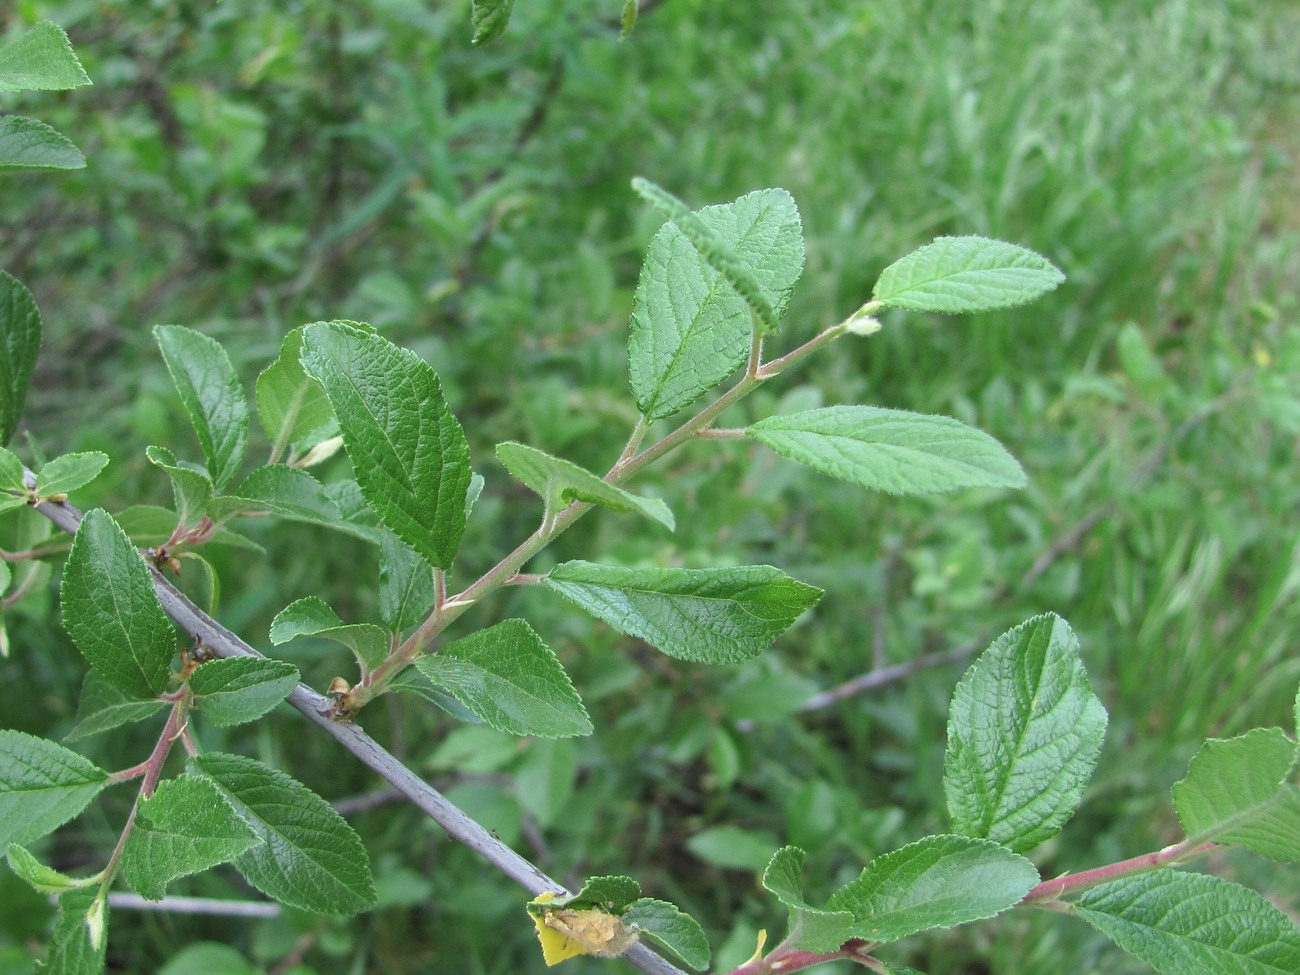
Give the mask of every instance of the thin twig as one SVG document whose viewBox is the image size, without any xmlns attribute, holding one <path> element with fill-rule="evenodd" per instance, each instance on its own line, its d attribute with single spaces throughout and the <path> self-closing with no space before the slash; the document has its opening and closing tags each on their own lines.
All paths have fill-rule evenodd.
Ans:
<svg viewBox="0 0 1300 975">
<path fill-rule="evenodd" d="M 136 894 L 124 892 L 116 892 L 108 894 L 108 904 L 114 909 L 256 918 L 277 918 L 281 912 L 280 905 L 272 902 L 240 901 L 178 896 L 169 896 L 157 901 L 150 901 Z"/>
</svg>

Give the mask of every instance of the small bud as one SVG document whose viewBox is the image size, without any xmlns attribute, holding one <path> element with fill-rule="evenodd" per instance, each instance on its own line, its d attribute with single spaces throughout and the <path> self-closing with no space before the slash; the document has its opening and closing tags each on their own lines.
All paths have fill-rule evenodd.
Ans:
<svg viewBox="0 0 1300 975">
<path fill-rule="evenodd" d="M 343 444 L 342 436 L 336 436 L 320 442 L 311 448 L 302 458 L 295 462 L 294 466 L 304 468 L 313 466 L 326 460 L 335 454 Z"/>
<path fill-rule="evenodd" d="M 870 336 L 880 331 L 882 326 L 879 320 L 869 315 L 858 316 L 854 315 L 847 323 L 846 328 L 849 333 L 861 336 Z"/>
<path fill-rule="evenodd" d="M 339 696 L 347 694 L 350 689 L 350 684 L 346 679 L 340 676 L 337 676 L 331 680 L 327 690 L 327 695 L 332 696 Z"/>
</svg>

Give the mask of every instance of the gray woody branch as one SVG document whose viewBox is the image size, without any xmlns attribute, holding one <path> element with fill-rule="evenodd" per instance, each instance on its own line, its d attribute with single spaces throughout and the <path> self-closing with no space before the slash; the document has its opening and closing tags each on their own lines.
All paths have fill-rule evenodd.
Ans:
<svg viewBox="0 0 1300 975">
<path fill-rule="evenodd" d="M 382 778 L 440 826 L 452 838 L 466 845 L 534 896 L 544 892 L 568 893 L 563 887 L 485 829 L 410 770 L 355 724 L 328 717 L 332 701 L 300 683 L 287 699 L 291 705 L 340 743 L 345 749 Z M 166 613 L 180 626 L 218 657 L 261 656 L 256 650 L 199 609 L 151 564 L 154 588 Z M 622 957 L 649 975 L 687 975 L 639 942 Z M 81 512 L 67 503 L 42 502 L 35 508 L 68 534 L 74 536 L 82 518 Z"/>
</svg>

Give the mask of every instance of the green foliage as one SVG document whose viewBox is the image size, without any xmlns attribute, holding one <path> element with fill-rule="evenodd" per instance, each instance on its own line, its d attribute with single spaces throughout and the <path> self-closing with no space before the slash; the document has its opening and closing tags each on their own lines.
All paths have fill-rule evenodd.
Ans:
<svg viewBox="0 0 1300 975">
<path fill-rule="evenodd" d="M 206 661 L 188 679 L 189 689 L 204 718 L 219 727 L 246 723 L 257 719 L 283 700 L 298 683 L 299 673 L 296 667 L 284 661 L 236 657 Z"/>
<path fill-rule="evenodd" d="M 40 313 L 28 289 L 20 282 L 4 271 L 0 271 L 0 382 L 0 444 L 8 444 L 12 438 L 23 409 L 33 370 L 40 351 L 42 329 Z"/>
<path fill-rule="evenodd" d="M 0 730 L 0 846 L 28 843 L 47 834 L 81 812 L 107 784 L 108 774 L 83 757 L 50 741 L 18 732 Z"/>
<path fill-rule="evenodd" d="M 373 624 L 346 624 L 318 597 L 305 597 L 282 610 L 272 623 L 270 633 L 271 643 L 279 645 L 301 636 L 318 636 L 341 643 L 352 651 L 360 666 L 367 671 L 380 665 L 387 656 L 390 644 L 389 635 L 380 627 Z"/>
<path fill-rule="evenodd" d="M 42 21 L 15 40 L 0 48 L 0 92 L 41 91 L 61 91 L 91 84 L 62 28 L 49 21 Z M 0 115 L 0 169 L 16 168 L 77 169 L 86 166 L 84 157 L 74 144 L 46 123 L 22 116 Z"/>
<path fill-rule="evenodd" d="M 987 311 L 1016 306 L 1036 299 L 1061 284 L 1065 276 L 1045 258 L 1024 248 L 978 237 L 945 237 L 917 250 L 887 267 L 881 274 L 873 290 L 873 298 L 884 305 L 912 310 L 951 313 Z"/>
</svg>

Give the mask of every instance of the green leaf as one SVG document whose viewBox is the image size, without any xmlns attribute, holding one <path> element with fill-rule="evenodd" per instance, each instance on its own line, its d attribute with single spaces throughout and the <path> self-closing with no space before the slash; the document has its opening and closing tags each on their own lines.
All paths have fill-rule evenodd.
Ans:
<svg viewBox="0 0 1300 975">
<path fill-rule="evenodd" d="M 4 447 L 0 447 L 0 490 L 23 492 L 24 496 L 28 490 L 25 477 L 24 465 L 18 457 Z"/>
<path fill-rule="evenodd" d="M 1063 274 L 1045 258 L 1023 247 L 975 236 L 942 237 L 902 258 L 882 271 L 873 291 L 873 298 L 885 305 L 912 310 L 952 313 L 988 311 L 1024 304 L 1054 289 L 1065 279 Z"/>
<path fill-rule="evenodd" d="M 441 687 L 491 727 L 510 734 L 557 738 L 591 734 L 593 729 L 585 709 L 558 659 L 524 620 L 510 619 L 442 647 L 435 655 L 420 658 L 415 665 L 434 685 Z"/>
<path fill-rule="evenodd" d="M 1209 841 L 1243 846 L 1271 859 L 1287 862 L 1300 862 L 1300 790 L 1288 781 L 1297 759 L 1297 745 L 1280 728 L 1256 729 L 1233 739 L 1207 741 L 1191 761 L 1187 776 L 1172 789 L 1176 811 L 1189 838 L 1196 843 Z"/>
<path fill-rule="evenodd" d="M 1100 751 L 1107 722 L 1105 709 L 1093 693 L 1079 657 L 1078 641 L 1067 623 L 1052 613 L 1033 618 L 999 637 L 972 665 L 956 689 L 950 709 L 944 788 L 955 831 L 969 836 L 986 837 L 1022 853 L 1056 834 L 1076 809 Z"/>
<path fill-rule="evenodd" d="M 338 323 L 308 325 L 304 335 L 302 361 L 305 370 L 322 384 L 337 417 L 360 490 L 380 521 L 436 568 L 449 569 L 464 531 L 466 499 L 471 477 L 468 446 L 463 431 L 444 400 L 437 376 L 429 365 L 412 352 L 400 349 L 380 336 Z"/>
<path fill-rule="evenodd" d="M 93 481 L 109 462 L 109 457 L 102 452 L 92 451 L 62 455 L 51 460 L 43 466 L 37 477 L 35 490 L 41 499 L 61 499 L 71 492 Z"/>
<path fill-rule="evenodd" d="M 666 224 L 650 243 L 635 293 L 629 345 L 630 382 L 640 411 L 651 419 L 666 417 L 686 408 L 736 370 L 749 355 L 753 325 L 745 301 L 719 270 L 706 264 L 679 221 Z M 783 314 L 803 266 L 803 244 L 797 207 L 785 190 L 773 189 L 747 194 L 732 203 L 697 210 L 690 226 L 700 225 L 730 251 L 738 262 L 750 271 L 776 320 Z"/>
<path fill-rule="evenodd" d="M 72 878 L 49 867 L 41 862 L 25 848 L 16 843 L 10 843 L 7 850 L 6 859 L 11 870 L 38 892 L 47 895 L 59 896 L 68 891 L 89 886 L 97 886 L 100 882 L 97 877 L 79 878 Z"/>
<path fill-rule="evenodd" d="M 822 953 L 835 951 L 850 938 L 854 919 L 852 914 L 845 912 L 835 912 L 814 908 L 803 899 L 801 876 L 806 853 L 795 846 L 786 846 L 774 854 L 763 875 L 763 886 L 777 896 L 778 900 L 789 909 L 790 921 L 786 942 L 792 949 Z"/>
<path fill-rule="evenodd" d="M 729 236 L 718 232 L 703 218 L 666 190 L 643 178 L 637 177 L 632 180 L 632 189 L 670 218 L 674 226 L 686 236 L 702 258 L 734 288 L 761 324 L 763 332 L 775 331 L 781 314 L 773 305 L 765 285 L 772 282 L 760 280 L 759 274 L 733 247 Z M 784 190 L 769 190 L 758 193 L 761 210 L 776 210 L 781 227 L 750 227 L 742 238 L 767 231 L 778 247 L 779 269 L 785 277 L 793 277 L 790 288 L 801 272 L 804 256 L 797 207 Z M 777 297 L 788 300 L 788 289 Z M 751 197 L 741 197 L 749 203 Z"/>
<path fill-rule="evenodd" d="M 890 942 L 928 929 L 945 928 L 994 916 L 1016 905 L 1040 880 L 1032 862 L 991 841 L 952 835 L 930 836 L 872 860 L 858 878 L 834 893 L 827 903 L 828 910 L 852 913 L 855 920 L 852 936 L 871 941 Z"/>
<path fill-rule="evenodd" d="M 91 84 L 75 53 L 65 32 L 53 22 L 41 21 L 21 36 L 0 50 L 0 92 L 67 90 Z"/>
<path fill-rule="evenodd" d="M 1023 487 L 1027 482 L 1022 468 L 1000 443 L 988 435 L 951 418 L 865 406 L 837 406 L 769 417 L 751 426 L 748 433 L 778 453 L 831 476 L 890 494 L 912 495 L 975 487 Z"/>
<path fill-rule="evenodd" d="M 16 429 L 22 413 L 33 370 L 40 350 L 42 331 L 41 315 L 29 291 L 23 284 L 6 272 L 0 270 L 0 444 L 8 444 Z"/>
<path fill-rule="evenodd" d="M 277 464 L 255 468 L 232 492 L 212 500 L 207 512 L 214 522 L 221 524 L 238 515 L 270 515 L 286 520 L 309 523 L 344 530 L 338 506 L 329 498 L 324 487 L 310 472 Z"/>
<path fill-rule="evenodd" d="M 123 854 L 122 865 L 126 882 L 147 900 L 163 899 L 167 884 L 177 878 L 200 872 L 229 861 L 263 841 L 239 816 L 232 805 L 210 780 L 186 773 L 175 779 L 162 782 L 151 797 L 141 801 L 136 819 Z"/>
<path fill-rule="evenodd" d="M 1076 900 L 1074 913 L 1118 945 L 1165 975 L 1293 975 L 1300 970 L 1300 928 L 1258 893 L 1211 875 L 1184 873 L 1166 869 L 1134 875 L 1087 890 Z"/>
<path fill-rule="evenodd" d="M 210 660 L 199 666 L 189 678 L 188 684 L 203 717 L 214 724 L 223 727 L 246 723 L 264 715 L 290 694 L 300 679 L 297 668 L 285 661 L 246 656 Z"/>
<path fill-rule="evenodd" d="M 326 485 L 326 495 L 338 508 L 341 520 L 334 528 L 363 539 L 376 545 L 380 544 L 383 532 L 378 517 L 362 495 L 360 489 L 354 480 L 343 480 Z"/>
<path fill-rule="evenodd" d="M 570 740 L 538 740 L 530 743 L 514 774 L 514 794 L 519 804 L 541 828 L 548 829 L 554 824 L 567 803 L 573 795 L 578 775 L 578 762 L 574 743 Z"/>
<path fill-rule="evenodd" d="M 139 697 L 157 696 L 166 690 L 171 674 L 169 665 L 177 650 L 176 634 L 155 593 L 148 568 L 121 528 L 100 508 L 87 513 L 78 529 L 64 569 L 61 587 L 63 625 L 91 666 L 127 694 Z"/>
<path fill-rule="evenodd" d="M 157 971 L 157 975 L 262 975 L 262 970 L 251 963 L 236 950 L 227 945 L 211 942 L 197 942 L 188 945 L 170 957 L 166 965 Z M 295 975 L 314 975 L 315 970 L 302 966 L 296 966 L 289 970 Z"/>
<path fill-rule="evenodd" d="M 273 644 L 279 645 L 301 636 L 315 636 L 341 643 L 352 651 L 360 666 L 367 672 L 384 663 L 391 646 L 391 636 L 382 628 L 373 624 L 345 624 L 322 599 L 312 596 L 298 600 L 288 606 L 275 617 L 270 628 L 270 638 Z"/>
<path fill-rule="evenodd" d="M 24 844 L 48 834 L 80 813 L 107 784 L 108 774 L 81 756 L 53 742 L 16 731 L 4 730 L 0 732 L 0 846 L 5 847 L 12 842 Z"/>
<path fill-rule="evenodd" d="M 223 489 L 240 469 L 246 446 L 249 417 L 247 400 L 243 388 L 224 348 L 212 338 L 185 327 L 158 325 L 153 331 L 183 405 L 190 416 L 207 463 L 208 471 L 217 489 Z"/>
<path fill-rule="evenodd" d="M 472 42 L 476 44 L 488 43 L 502 34 L 508 25 L 513 10 L 514 0 L 473 0 L 471 13 L 473 32 Z"/>
<path fill-rule="evenodd" d="M 703 969 L 708 967 L 711 955 L 708 941 L 702 928 L 695 919 L 684 913 L 671 903 L 649 898 L 641 898 L 634 903 L 622 917 L 624 924 L 635 930 L 642 932 L 663 947 L 677 955 L 691 968 Z"/>
<path fill-rule="evenodd" d="M 637 569 L 573 561 L 555 567 L 545 579 L 546 585 L 622 633 L 641 638 L 663 652 L 681 659 L 711 664 L 735 663 L 757 656 L 821 598 L 822 590 L 800 583 L 770 565 L 714 569 Z"/>
<path fill-rule="evenodd" d="M 559 510 L 574 500 L 597 504 L 621 512 L 635 511 L 666 526 L 670 531 L 675 529 L 675 518 L 662 500 L 637 496 L 605 481 L 595 474 L 577 465 L 526 445 L 512 442 L 497 445 L 496 454 L 509 472 L 543 499 L 547 519 L 553 518 Z"/>
<path fill-rule="evenodd" d="M 215 488 L 207 472 L 177 460 L 174 454 L 166 447 L 148 446 L 145 452 L 147 459 L 169 475 L 172 485 L 179 525 L 187 527 L 197 526 L 205 516 Z"/>
<path fill-rule="evenodd" d="M 246 757 L 221 753 L 207 753 L 191 758 L 191 766 L 210 778 L 263 842 L 239 855 L 233 862 L 250 884 L 287 906 L 317 913 L 337 915 L 352 914 L 374 907 L 375 895 L 368 857 L 359 836 L 320 796 L 287 775 Z"/>
<path fill-rule="evenodd" d="M 65 741 L 74 741 L 150 717 L 169 706 L 155 697 L 141 698 L 127 694 L 116 685 L 102 676 L 98 670 L 92 667 L 87 673 L 83 682 L 75 724 L 65 737 Z"/>
<path fill-rule="evenodd" d="M 635 27 L 639 12 L 639 0 L 625 0 L 620 19 L 620 40 L 626 40 L 632 33 Z"/>
<path fill-rule="evenodd" d="M 86 166 L 85 157 L 74 143 L 46 123 L 25 116 L 6 115 L 0 117 L 0 168 L 79 169 Z"/>
<path fill-rule="evenodd" d="M 692 855 L 713 866 L 736 870 L 754 871 L 763 869 L 769 862 L 769 852 L 775 844 L 773 836 L 768 832 L 742 828 L 734 825 L 723 825 L 707 828 L 696 833 L 688 840 L 687 846 Z"/>
<path fill-rule="evenodd" d="M 383 532 L 380 544 L 380 572 L 379 601 L 381 617 L 392 632 L 397 635 L 420 622 L 435 602 L 436 596 L 431 567 L 412 549 L 390 532 Z"/>
<path fill-rule="evenodd" d="M 104 970 L 107 944 L 108 907 L 105 901 L 98 899 L 98 890 L 83 889 L 68 892 L 59 898 L 57 915 L 46 961 L 40 971 L 41 975 L 99 975 Z"/>
<path fill-rule="evenodd" d="M 576 909 L 597 908 L 620 916 L 641 897 L 641 887 L 635 879 L 622 875 L 607 875 L 588 878 L 578 892 L 570 896 L 558 896 L 548 902 L 553 906 L 572 907 Z"/>
<path fill-rule="evenodd" d="M 337 427 L 331 407 L 322 387 L 308 376 L 300 362 L 300 357 L 305 326 L 299 326 L 287 334 L 282 343 L 277 359 L 258 376 L 255 393 L 259 419 L 267 438 L 271 441 L 277 457 L 291 446 L 303 451 L 333 435 Z"/>
</svg>

